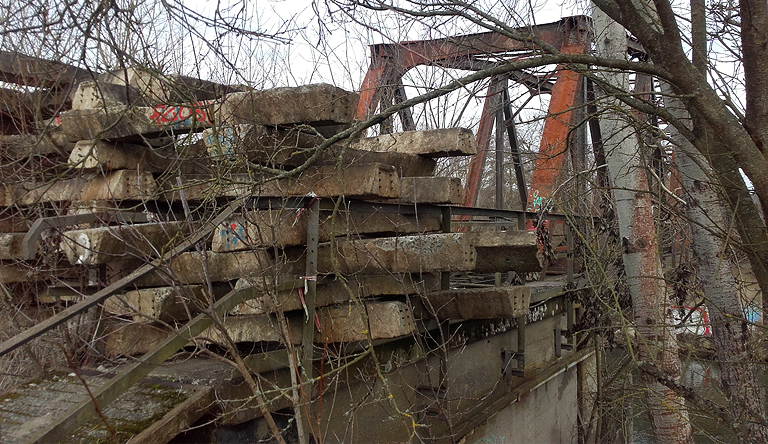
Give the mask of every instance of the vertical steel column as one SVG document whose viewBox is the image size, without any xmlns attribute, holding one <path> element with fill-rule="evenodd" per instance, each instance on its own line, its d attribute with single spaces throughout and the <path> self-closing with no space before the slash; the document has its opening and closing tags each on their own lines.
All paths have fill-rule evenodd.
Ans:
<svg viewBox="0 0 768 444">
<path fill-rule="evenodd" d="M 480 121 L 476 136 L 478 151 L 471 159 L 466 178 L 463 206 L 472 207 L 477 206 L 477 198 L 487 153 L 489 147 L 493 121 L 496 110 L 495 106 L 498 102 L 493 99 L 499 92 L 501 82 L 498 77 L 493 77 L 488 88 L 486 98 L 482 112 Z"/>
<path fill-rule="evenodd" d="M 567 247 L 567 259 L 566 274 L 567 288 L 574 289 L 574 244 L 575 246 L 573 231 L 567 221 L 564 225 L 564 229 Z M 565 331 L 560 333 L 571 334 L 570 339 L 566 340 L 566 344 L 560 344 L 561 348 L 569 350 L 573 348 L 576 343 L 576 337 L 573 329 L 576 321 L 575 316 L 575 308 L 573 299 L 571 295 L 567 294 L 565 299 L 566 309 L 566 327 Z"/>
<path fill-rule="evenodd" d="M 526 333 L 526 315 L 522 315 L 516 318 L 517 326 L 517 349 L 513 355 L 517 362 L 517 367 L 510 372 L 512 375 L 520 377 L 525 377 L 525 355 Z"/>
<path fill-rule="evenodd" d="M 496 121 L 495 134 L 495 208 L 500 210 L 504 208 L 504 140 L 505 131 L 504 130 L 504 101 L 503 103 L 504 93 L 508 87 L 508 83 L 506 78 L 499 80 L 499 87 L 502 93 L 496 95 L 495 100 L 498 106 L 495 107 L 495 117 Z"/>
<path fill-rule="evenodd" d="M 411 108 L 407 108 L 398 112 L 401 122 L 403 131 L 412 131 L 416 130 L 416 125 L 413 116 Z M 407 95 L 406 95 L 402 77 L 398 78 L 396 89 L 394 93 L 394 100 L 395 104 L 403 102 L 407 100 Z"/>
<path fill-rule="evenodd" d="M 496 104 L 495 119 L 496 123 L 495 128 L 495 209 L 504 209 L 504 189 L 505 185 L 504 164 L 504 138 L 505 134 L 504 109 L 504 97 L 508 87 L 508 80 L 505 78 L 499 80 L 500 94 L 496 95 L 495 100 Z M 500 287 L 502 283 L 501 276 L 501 272 L 495 272 L 495 285 Z M 495 229 L 499 230 L 502 228 L 498 225 Z"/>
<path fill-rule="evenodd" d="M 301 392 L 301 405 L 308 405 L 312 398 L 313 387 L 312 382 L 315 376 L 313 363 L 315 356 L 314 340 L 315 336 L 316 301 L 316 286 L 319 234 L 319 199 L 315 199 L 306 211 L 303 217 L 308 217 L 306 261 L 304 278 L 305 286 L 305 301 L 307 313 L 303 327 L 302 336 L 302 356 L 301 365 L 304 378 L 304 388 Z"/>
<path fill-rule="evenodd" d="M 451 223 L 452 215 L 451 207 L 445 206 L 441 208 L 442 213 L 441 216 L 441 229 L 443 233 L 448 233 L 452 232 L 452 227 Z M 450 272 L 440 272 L 441 280 L 441 290 L 450 290 Z"/>
<path fill-rule="evenodd" d="M 508 88 L 504 88 L 503 106 L 505 122 L 514 166 L 521 208 L 524 211 L 527 207 L 527 198 L 528 192 L 525 180 L 524 170 L 518 142 L 518 138 L 514 121 L 514 115 L 511 110 Z M 523 211 L 518 218 L 518 229 L 521 230 L 525 228 L 526 216 Z"/>
<path fill-rule="evenodd" d="M 440 348 L 441 350 L 439 368 L 439 379 L 441 388 L 447 376 L 448 343 L 447 342 L 450 335 L 450 325 L 448 320 L 441 321 L 437 318 L 440 338 Z M 447 206 L 442 208 L 441 228 L 444 233 L 449 233 L 452 231 L 451 222 L 451 208 Z M 441 290 L 450 290 L 450 271 L 445 271 L 440 273 L 441 283 Z"/>
</svg>

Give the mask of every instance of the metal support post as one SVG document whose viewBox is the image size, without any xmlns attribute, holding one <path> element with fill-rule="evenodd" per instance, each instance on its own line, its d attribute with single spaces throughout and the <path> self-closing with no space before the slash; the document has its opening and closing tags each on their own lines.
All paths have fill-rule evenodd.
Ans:
<svg viewBox="0 0 768 444">
<path fill-rule="evenodd" d="M 519 377 L 525 377 L 525 358 L 526 328 L 526 315 L 523 315 L 516 318 L 517 326 L 517 349 L 512 356 L 517 362 L 517 368 L 508 371 L 511 375 Z"/>
<path fill-rule="evenodd" d="M 499 86 L 501 90 L 496 96 L 494 101 L 497 105 L 495 111 L 495 118 L 496 122 L 495 133 L 495 209 L 504 209 L 504 187 L 505 183 L 504 176 L 504 137 L 505 133 L 504 129 L 503 92 L 507 90 L 507 79 L 502 79 Z"/>
<path fill-rule="evenodd" d="M 301 404 L 306 405 L 311 401 L 313 388 L 311 383 L 315 376 L 313 362 L 315 358 L 315 350 L 314 346 L 316 315 L 316 291 L 319 233 L 319 212 L 320 204 L 319 199 L 314 199 L 306 211 L 303 217 L 308 217 L 306 263 L 306 274 L 303 279 L 305 283 L 304 290 L 305 294 L 306 314 L 303 326 L 302 337 L 302 357 L 301 362 L 302 372 L 306 384 L 301 392 Z"/>
<path fill-rule="evenodd" d="M 574 238 L 573 231 L 567 221 L 564 224 L 564 229 L 567 247 L 567 259 L 566 274 L 567 288 L 572 289 L 574 285 Z M 560 333 L 566 335 L 571 334 L 570 338 L 566 340 L 566 344 L 562 344 L 560 339 L 557 339 L 558 345 L 564 349 L 570 350 L 573 349 L 575 342 L 575 335 L 573 329 L 575 322 L 574 302 L 570 294 L 566 298 L 566 306 L 567 328 Z"/>
<path fill-rule="evenodd" d="M 441 388 L 447 376 L 447 361 L 448 347 L 447 342 L 450 335 L 450 326 L 447 320 L 441 321 L 438 319 L 439 336 L 440 344 L 440 358 L 439 379 Z M 442 212 L 441 227 L 442 231 L 447 233 L 451 232 L 451 207 L 443 207 Z M 450 290 L 450 272 L 446 271 L 440 273 L 441 281 L 441 290 Z"/>
<path fill-rule="evenodd" d="M 525 230 L 526 220 L 526 216 L 524 211 L 527 207 L 527 198 L 528 192 L 525 180 L 523 165 L 520 153 L 514 118 L 510 105 L 510 100 L 508 88 L 504 88 L 503 95 L 503 109 L 507 134 L 509 140 L 511 153 L 515 172 L 519 197 L 522 211 L 518 217 L 518 230 Z"/>
</svg>

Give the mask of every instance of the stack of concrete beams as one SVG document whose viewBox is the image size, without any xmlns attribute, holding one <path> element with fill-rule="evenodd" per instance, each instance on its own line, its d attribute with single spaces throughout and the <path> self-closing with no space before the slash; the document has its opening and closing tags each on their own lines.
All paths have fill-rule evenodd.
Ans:
<svg viewBox="0 0 768 444">
<path fill-rule="evenodd" d="M 439 273 L 474 272 L 539 271 L 538 241 L 530 232 L 446 233 L 438 212 L 396 214 L 377 211 L 376 202 L 407 206 L 460 204 L 463 190 L 459 179 L 433 176 L 437 157 L 474 155 L 476 148 L 472 132 L 465 129 L 418 131 L 341 141 L 318 153 L 315 147 L 352 125 L 358 96 L 327 84 L 257 91 L 236 91 L 219 85 L 154 75 L 133 69 L 80 83 L 72 98 L 72 108 L 45 122 L 45 137 L 4 137 L 4 146 L 14 147 L 17 159 L 52 152 L 68 154 L 53 177 L 6 183 L 0 189 L 0 204 L 7 209 L 0 236 L 1 281 L 43 281 L 48 289 L 37 294 L 39 303 L 62 302 L 111 283 L 151 258 L 161 257 L 229 202 L 246 199 L 271 203 L 271 209 L 246 205 L 213 231 L 207 242 L 165 262 L 165 266 L 135 282 L 133 287 L 107 301 L 104 308 L 115 316 L 105 332 L 107 355 L 146 353 L 163 339 L 171 327 L 208 308 L 210 301 L 234 289 L 252 288 L 261 295 L 239 306 L 223 319 L 226 330 L 235 343 L 300 343 L 301 324 L 307 321 L 301 282 L 317 279 L 316 342 L 337 343 L 412 336 L 427 319 L 483 319 L 519 316 L 526 313 L 530 291 L 523 287 L 459 290 L 447 288 Z M 97 214 L 97 223 L 60 229 L 48 244 L 36 243 L 37 258 L 29 258 L 23 253 L 24 231 L 34 208 L 49 208 L 35 215 Z M 308 196 L 332 203 L 320 212 L 317 276 L 307 276 L 305 268 L 308 218 L 299 210 L 281 207 L 281 199 Z M 44 251 L 59 267 L 49 271 L 38 266 Z M 351 209 L 350 202 L 369 203 L 368 210 Z M 221 333 L 207 332 L 208 340 L 221 341 Z M 279 329 L 276 314 L 286 321 Z"/>
</svg>

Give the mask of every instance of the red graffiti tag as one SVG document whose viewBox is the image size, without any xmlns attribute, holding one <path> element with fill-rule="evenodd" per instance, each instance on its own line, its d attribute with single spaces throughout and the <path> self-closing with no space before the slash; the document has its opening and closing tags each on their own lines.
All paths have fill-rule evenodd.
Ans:
<svg viewBox="0 0 768 444">
<path fill-rule="evenodd" d="M 163 125 L 190 125 L 195 122 L 211 124 L 203 102 L 191 103 L 192 106 L 179 106 L 159 105 L 153 106 L 153 112 L 150 117 L 150 121 Z"/>
</svg>

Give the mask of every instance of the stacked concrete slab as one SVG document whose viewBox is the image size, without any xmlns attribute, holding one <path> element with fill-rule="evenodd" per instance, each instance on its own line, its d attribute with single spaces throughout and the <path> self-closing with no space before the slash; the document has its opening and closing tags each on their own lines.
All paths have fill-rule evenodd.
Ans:
<svg viewBox="0 0 768 444">
<path fill-rule="evenodd" d="M 222 321 L 228 336 L 235 342 L 266 344 L 300 344 L 303 323 L 316 322 L 315 343 L 341 343 L 416 336 L 428 320 L 516 317 L 527 313 L 530 289 L 519 287 L 465 290 L 448 288 L 439 274 L 455 272 L 480 273 L 541 270 L 536 235 L 528 232 L 446 233 L 440 212 L 380 212 L 376 204 L 398 204 L 413 207 L 460 204 L 463 191 L 459 178 L 433 176 L 437 157 L 474 155 L 476 148 L 472 132 L 465 129 L 428 130 L 343 140 L 331 145 L 324 141 L 352 126 L 358 95 L 326 84 L 258 91 L 235 91 L 229 87 L 132 69 L 79 83 L 72 100 L 72 108 L 41 124 L 44 136 L 3 137 L 7 155 L 19 161 L 43 154 L 58 162 L 51 174 L 2 183 L 0 197 L 4 215 L 0 228 L 0 279 L 5 283 L 34 280 L 47 289 L 36 293 L 38 304 L 65 303 L 116 281 L 152 258 L 165 258 L 161 266 L 103 304 L 112 317 L 102 334 L 105 355 L 138 355 L 152 350 L 173 327 L 210 308 L 212 301 L 233 290 L 252 290 L 256 296 L 232 310 Z M 305 266 L 308 225 L 305 208 L 285 207 L 282 199 L 309 196 L 331 203 L 320 212 L 317 275 L 308 276 Z M 166 255 L 228 204 L 245 199 L 250 201 L 213 230 L 206 241 L 175 257 Z M 94 213 L 96 222 L 45 231 L 41 239 L 27 236 L 27 231 L 37 217 L 63 216 Z M 306 280 L 317 280 L 316 317 L 311 320 L 303 299 Z M 220 331 L 205 332 L 206 341 L 224 341 Z M 142 223 L 128 223 L 126 215 L 144 214 Z M 38 252 L 33 259 L 25 259 L 24 244 Z M 251 205 L 261 200 L 272 206 Z"/>
</svg>

